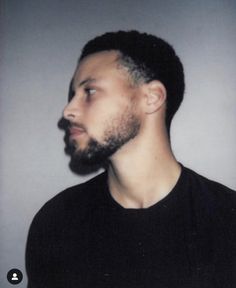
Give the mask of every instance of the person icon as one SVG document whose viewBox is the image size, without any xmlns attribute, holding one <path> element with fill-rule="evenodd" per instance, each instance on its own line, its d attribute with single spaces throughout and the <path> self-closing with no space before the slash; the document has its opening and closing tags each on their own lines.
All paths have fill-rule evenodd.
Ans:
<svg viewBox="0 0 236 288">
<path fill-rule="evenodd" d="M 7 274 L 7 278 L 8 282 L 14 285 L 19 284 L 23 279 L 23 274 L 19 269 L 14 268 L 10 270 L 9 270 Z"/>
<path fill-rule="evenodd" d="M 13 278 L 12 276 L 11 280 L 16 281 L 18 281 L 19 280 L 17 274 L 18 273 L 13 273 Z"/>
</svg>

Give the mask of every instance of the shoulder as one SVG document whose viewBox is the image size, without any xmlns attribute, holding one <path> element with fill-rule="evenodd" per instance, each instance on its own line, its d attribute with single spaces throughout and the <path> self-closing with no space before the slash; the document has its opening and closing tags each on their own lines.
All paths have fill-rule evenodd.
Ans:
<svg viewBox="0 0 236 288">
<path fill-rule="evenodd" d="M 45 204 L 46 206 L 51 205 L 53 205 L 59 203 L 68 204 L 75 203 L 77 204 L 82 201 L 88 201 L 91 196 L 96 196 L 100 191 L 104 189 L 104 185 L 106 184 L 106 172 L 100 174 L 93 178 L 85 182 L 68 188 L 61 192 L 51 199 Z"/>
<path fill-rule="evenodd" d="M 187 186 L 192 198 L 193 204 L 195 209 L 201 218 L 210 218 L 214 221 L 218 220 L 223 223 L 234 223 L 236 228 L 236 191 L 233 190 L 220 183 L 209 179 L 187 168 L 183 168 L 188 182 Z"/>
<path fill-rule="evenodd" d="M 106 174 L 105 172 L 83 183 L 70 187 L 59 193 L 44 204 L 40 210 L 37 213 L 34 218 L 32 225 L 35 225 L 44 222 L 45 224 L 45 219 L 50 222 L 52 218 L 53 219 L 58 221 L 73 218 L 76 213 L 76 217 L 83 217 L 93 209 L 95 205 L 99 205 L 99 202 L 102 201 L 104 193 L 104 188 L 106 184 Z"/>
<path fill-rule="evenodd" d="M 234 205 L 236 204 L 236 191 L 235 191 L 224 185 L 199 174 L 192 170 L 184 167 L 185 173 L 189 175 L 188 176 L 190 184 L 194 190 L 198 193 L 200 197 L 202 197 L 206 199 L 212 199 L 212 201 L 217 201 Z"/>
</svg>

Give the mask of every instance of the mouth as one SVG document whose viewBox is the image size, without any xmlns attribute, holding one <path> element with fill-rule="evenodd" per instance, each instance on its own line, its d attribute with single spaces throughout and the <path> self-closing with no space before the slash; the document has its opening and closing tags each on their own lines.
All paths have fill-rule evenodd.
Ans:
<svg viewBox="0 0 236 288">
<path fill-rule="evenodd" d="M 69 135 L 70 139 L 72 139 L 80 136 L 84 134 L 85 134 L 86 130 L 82 127 L 76 126 L 72 126 L 70 127 L 69 128 Z"/>
</svg>

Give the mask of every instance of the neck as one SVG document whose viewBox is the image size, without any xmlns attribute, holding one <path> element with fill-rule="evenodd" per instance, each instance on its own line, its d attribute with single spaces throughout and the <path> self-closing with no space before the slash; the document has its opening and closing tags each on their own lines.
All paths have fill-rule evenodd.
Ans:
<svg viewBox="0 0 236 288">
<path fill-rule="evenodd" d="M 181 169 L 172 152 L 166 131 L 164 130 L 156 136 L 153 136 L 153 129 L 150 133 L 146 132 L 144 137 L 140 135 L 130 141 L 112 156 L 108 170 L 108 183 L 111 194 L 115 201 L 125 208 L 147 208 L 153 205 L 165 197 L 174 187 L 180 175 Z"/>
</svg>

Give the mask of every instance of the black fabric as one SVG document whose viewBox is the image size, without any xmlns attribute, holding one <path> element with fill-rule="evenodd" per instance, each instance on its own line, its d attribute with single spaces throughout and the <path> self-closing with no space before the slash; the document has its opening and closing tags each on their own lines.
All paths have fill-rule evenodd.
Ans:
<svg viewBox="0 0 236 288">
<path fill-rule="evenodd" d="M 236 193 L 223 185 L 209 180 L 186 168 L 182 167 L 182 173 L 174 189 L 162 200 L 147 209 L 126 209 L 121 206 L 111 197 L 106 182 L 108 176 L 104 173 L 83 184 L 72 187 L 62 192 L 45 204 L 35 217 L 30 228 L 27 246 L 26 263 L 29 280 L 29 288 L 75 288 L 84 287 L 135 288 L 168 288 L 199 288 L 221 288 L 236 287 Z"/>
</svg>

